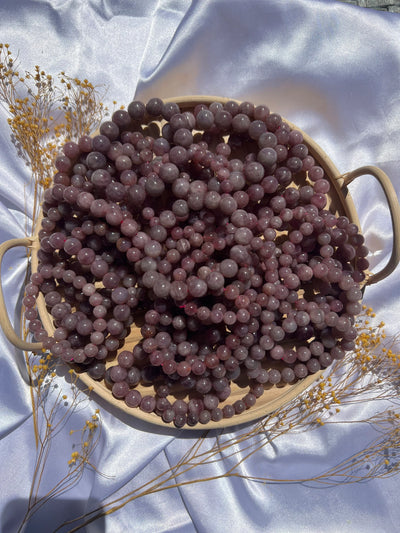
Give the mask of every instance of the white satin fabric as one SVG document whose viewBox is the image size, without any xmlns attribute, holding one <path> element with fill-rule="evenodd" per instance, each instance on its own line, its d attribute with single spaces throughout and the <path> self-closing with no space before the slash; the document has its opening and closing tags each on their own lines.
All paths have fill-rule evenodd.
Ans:
<svg viewBox="0 0 400 533">
<path fill-rule="evenodd" d="M 342 173 L 367 164 L 377 165 L 389 175 L 398 194 L 400 190 L 400 15 L 354 7 L 331 0 L 192 0 L 2 0 L 0 7 L 0 40 L 9 43 L 14 53 L 19 52 L 22 67 L 32 70 L 37 63 L 53 76 L 60 71 L 109 87 L 104 103 L 128 104 L 134 96 L 141 99 L 193 94 L 215 94 L 266 104 L 310 134 L 324 149 Z M 186 486 L 140 498 L 119 511 L 86 527 L 89 532 L 187 533 L 248 532 L 300 533 L 329 532 L 398 532 L 400 515 L 398 500 L 399 475 L 388 479 L 340 486 L 318 486 L 312 483 L 262 484 L 233 478 Z M 43 510 L 27 531 L 53 532 L 60 521 L 91 509 L 114 493 L 121 495 L 149 480 L 178 461 L 194 442 L 198 434 L 158 430 L 144 423 L 121 417 L 101 403 L 103 429 L 93 460 L 101 475 L 88 469 L 79 483 Z M 33 472 L 35 449 L 29 389 L 25 381 L 21 354 L 0 332 L 0 490 L 0 530 L 4 533 L 16 532 L 28 496 Z M 373 428 L 337 424 L 298 434 L 290 432 L 248 459 L 238 471 L 243 474 L 281 479 L 298 479 L 320 474 L 363 447 L 377 436 Z M 9 139 L 6 110 L 0 108 L 0 241 L 25 236 L 24 191 L 29 181 L 29 170 L 18 157 Z M 383 194 L 372 177 L 361 177 L 351 187 L 375 270 L 384 266 L 391 252 L 391 224 Z M 91 399 L 76 410 L 53 441 L 39 494 L 44 494 L 68 470 L 67 462 L 79 437 L 68 433 L 83 426 L 98 405 Z M 400 268 L 389 277 L 366 290 L 365 300 L 387 324 L 388 333 L 398 332 L 400 320 Z M 10 317 L 17 317 L 26 264 L 24 249 L 9 250 L 2 267 L 1 278 Z M 377 405 L 349 406 L 337 417 L 351 420 L 374 415 Z M 224 473 L 231 459 L 203 468 L 201 477 Z M 27 199 L 28 211 L 32 209 L 32 198 Z"/>
</svg>

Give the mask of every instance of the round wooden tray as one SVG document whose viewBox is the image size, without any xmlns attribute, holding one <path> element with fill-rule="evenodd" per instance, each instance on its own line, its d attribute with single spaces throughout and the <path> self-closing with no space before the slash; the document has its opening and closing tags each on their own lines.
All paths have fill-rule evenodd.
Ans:
<svg viewBox="0 0 400 533">
<path fill-rule="evenodd" d="M 396 194 L 390 180 L 384 172 L 377 167 L 366 166 L 342 175 L 319 145 L 298 127 L 286 121 L 294 129 L 301 131 L 310 154 L 323 169 L 332 186 L 328 197 L 329 210 L 338 215 L 345 215 L 360 227 L 356 210 L 347 187 L 350 182 L 363 175 L 371 175 L 379 181 L 387 200 L 393 227 L 393 244 L 391 256 L 386 266 L 378 272 L 368 276 L 365 285 L 379 282 L 388 276 L 398 265 L 400 258 L 400 209 Z M 272 412 L 293 399 L 313 383 L 320 376 L 321 371 L 293 384 L 273 386 L 266 384 L 264 393 L 253 407 L 229 419 L 223 419 L 219 422 L 210 422 L 205 426 L 201 426 L 208 429 L 225 428 L 253 421 Z M 160 417 L 153 413 L 146 413 L 137 408 L 130 408 L 121 400 L 117 400 L 103 382 L 95 381 L 85 373 L 79 373 L 79 379 L 113 407 L 141 420 L 165 427 L 172 424 L 165 424 Z M 7 314 L 0 281 L 0 322 L 3 330 L 9 341 L 19 349 L 36 352 L 42 349 L 41 343 L 30 343 L 18 337 L 11 324 Z M 31 271 L 36 272 L 38 268 L 38 260 L 37 255 L 40 245 L 37 234 L 40 228 L 38 222 L 35 235 L 31 238 L 9 240 L 0 245 L 0 265 L 6 251 L 15 246 L 24 246 L 31 249 Z M 177 102 L 182 111 L 191 110 L 199 103 L 209 104 L 216 101 L 224 103 L 231 99 L 211 96 L 189 96 L 165 99 L 164 102 Z M 44 327 L 49 334 L 54 333 L 54 326 L 45 304 L 43 295 L 41 293 L 37 300 L 38 311 Z M 130 335 L 125 340 L 124 349 L 131 349 L 141 340 L 140 327 L 132 327 Z M 232 383 L 232 394 L 225 403 L 232 403 L 246 394 L 247 389 L 242 389 L 237 383 Z M 143 394 L 153 394 L 153 387 L 137 386 L 138 390 Z M 193 427 L 185 426 L 185 430 L 198 430 L 199 426 Z M 182 397 L 178 392 L 176 397 Z M 115 361 L 107 364 L 113 365 Z"/>
</svg>

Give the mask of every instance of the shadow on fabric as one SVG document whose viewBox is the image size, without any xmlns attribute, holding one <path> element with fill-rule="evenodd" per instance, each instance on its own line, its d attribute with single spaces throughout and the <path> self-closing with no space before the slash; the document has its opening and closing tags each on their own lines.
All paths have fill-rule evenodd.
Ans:
<svg viewBox="0 0 400 533">
<path fill-rule="evenodd" d="M 90 501 L 73 499 L 55 499 L 49 501 L 38 510 L 24 526 L 21 530 L 21 533 L 52 533 L 56 530 L 60 533 L 66 533 L 82 524 L 84 520 L 79 520 L 61 527 L 64 523 L 82 515 L 89 509 L 100 509 L 101 505 L 99 501 L 91 500 Z M 16 532 L 25 514 L 28 504 L 27 500 L 22 498 L 13 500 L 4 508 L 0 523 L 0 531 L 6 533 Z M 78 532 L 87 533 L 103 533 L 106 531 L 105 524 L 105 517 L 101 517 L 87 526 L 81 528 Z"/>
</svg>

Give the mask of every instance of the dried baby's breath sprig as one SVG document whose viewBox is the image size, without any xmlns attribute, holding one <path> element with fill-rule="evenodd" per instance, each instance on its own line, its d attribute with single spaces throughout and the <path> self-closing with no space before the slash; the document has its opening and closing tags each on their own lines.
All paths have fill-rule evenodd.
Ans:
<svg viewBox="0 0 400 533">
<path fill-rule="evenodd" d="M 103 104 L 98 97 L 98 88 L 94 86 L 85 78 L 82 82 L 80 79 L 67 76 L 64 71 L 60 75 L 60 80 L 63 91 L 61 102 L 61 107 L 65 122 L 55 128 L 55 132 L 57 138 L 62 137 L 66 141 L 75 140 L 84 135 L 88 135 L 94 131 L 98 126 L 101 119 L 107 111 Z"/>
<path fill-rule="evenodd" d="M 8 123 L 11 130 L 11 139 L 17 150 L 18 154 L 30 168 L 32 177 L 30 190 L 25 193 L 33 196 L 33 228 L 39 211 L 43 191 L 50 186 L 55 171 L 54 161 L 64 143 L 70 140 L 77 140 L 80 136 L 92 133 L 97 127 L 107 111 L 101 101 L 105 93 L 104 87 L 95 86 L 85 79 L 73 78 L 62 72 L 56 79 L 36 65 L 32 72 L 21 73 L 17 59 L 13 57 L 8 44 L 0 44 L 0 101 L 9 113 Z"/>
<path fill-rule="evenodd" d="M 27 354 L 33 401 L 33 414 L 34 422 L 37 433 L 37 450 L 27 508 L 18 532 L 22 530 L 36 512 L 51 499 L 58 497 L 76 485 L 81 479 L 86 468 L 95 469 L 91 459 L 99 440 L 101 433 L 101 417 L 98 408 L 90 419 L 86 420 L 84 426 L 79 432 L 80 438 L 78 442 L 71 441 L 72 452 L 68 464 L 68 468 L 65 475 L 55 482 L 51 489 L 43 495 L 41 490 L 42 481 L 46 475 L 47 461 L 52 445 L 59 434 L 64 430 L 74 413 L 87 407 L 89 399 L 76 385 L 78 377 L 74 372 L 65 372 L 65 366 L 60 363 L 46 351 L 37 356 Z M 64 380 L 55 379 L 64 375 Z M 75 432 L 71 431 L 71 437 Z"/>
<path fill-rule="evenodd" d="M 99 438 L 99 431 L 101 427 L 101 418 L 99 409 L 97 409 L 90 419 L 86 420 L 84 426 L 78 431 L 70 430 L 70 436 L 77 432 L 80 434 L 80 440 L 78 444 L 79 451 L 75 450 L 71 455 L 71 457 L 68 461 L 68 464 L 72 471 L 79 466 L 82 467 L 86 465 L 91 466 L 95 471 L 96 469 L 90 459 Z M 83 471 L 78 469 L 77 472 L 81 472 Z"/>
</svg>

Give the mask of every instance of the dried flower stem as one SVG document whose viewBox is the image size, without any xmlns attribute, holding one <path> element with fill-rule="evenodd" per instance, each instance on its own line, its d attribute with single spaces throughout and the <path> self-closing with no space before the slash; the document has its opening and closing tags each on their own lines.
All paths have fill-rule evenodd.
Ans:
<svg viewBox="0 0 400 533">
<path fill-rule="evenodd" d="M 46 466 L 52 443 L 59 432 L 65 428 L 66 424 L 79 407 L 87 402 L 87 397 L 76 386 L 77 377 L 75 373 L 68 374 L 67 382 L 68 395 L 61 390 L 55 380 L 57 364 L 49 354 L 44 354 L 40 358 L 32 356 L 28 360 L 28 367 L 34 392 L 34 406 L 33 410 L 38 426 L 38 442 L 37 451 L 26 513 L 21 523 L 19 532 L 37 511 L 51 499 L 57 497 L 71 488 L 79 482 L 87 465 L 93 469 L 90 459 L 98 443 L 101 432 L 99 410 L 93 415 L 91 420 L 87 420 L 81 432 L 79 451 L 73 452 L 68 464 L 69 468 L 67 474 L 55 484 L 49 492 L 43 496 L 39 496 L 39 492 L 43 479 L 46 474 Z"/>
<path fill-rule="evenodd" d="M 25 192 L 25 197 L 33 196 L 33 228 L 39 213 L 43 191 L 51 184 L 54 172 L 54 161 L 64 143 L 70 140 L 77 140 L 80 136 L 92 133 L 96 128 L 107 110 L 100 101 L 105 93 L 88 81 L 70 77 L 62 71 L 58 77 L 58 82 L 49 74 L 36 65 L 33 73 L 27 71 L 21 75 L 17 59 L 13 57 L 8 44 L 0 44 L 0 101 L 9 113 L 8 123 L 11 130 L 11 139 L 17 150 L 18 156 L 22 158 L 31 170 L 30 190 Z"/>
</svg>

